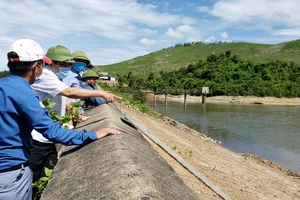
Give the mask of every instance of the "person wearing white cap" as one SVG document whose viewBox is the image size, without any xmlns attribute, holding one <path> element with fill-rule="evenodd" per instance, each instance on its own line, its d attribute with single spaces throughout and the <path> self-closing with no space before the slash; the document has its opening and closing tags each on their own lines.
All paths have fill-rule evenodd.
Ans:
<svg viewBox="0 0 300 200">
<path fill-rule="evenodd" d="M 52 60 L 44 56 L 43 50 L 37 42 L 26 38 L 13 42 L 7 55 L 8 61 L 8 66 L 10 73 L 7 77 L 0 79 L 0 164 L 0 199 L 11 200 L 20 199 L 31 200 L 32 196 L 32 170 L 28 167 L 29 151 L 29 146 L 32 128 L 43 134 L 43 136 L 52 141 L 68 145 L 82 144 L 88 140 L 92 141 L 106 136 L 110 134 L 117 135 L 119 131 L 109 128 L 100 129 L 95 132 L 78 131 L 61 128 L 60 123 L 53 122 L 46 111 L 40 106 L 39 98 L 30 86 L 42 73 L 44 63 L 51 64 Z"/>
</svg>

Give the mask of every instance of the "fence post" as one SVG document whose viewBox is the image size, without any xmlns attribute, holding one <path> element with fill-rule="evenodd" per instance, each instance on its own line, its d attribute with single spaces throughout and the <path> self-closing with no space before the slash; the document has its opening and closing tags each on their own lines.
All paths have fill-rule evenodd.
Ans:
<svg viewBox="0 0 300 200">
<path fill-rule="evenodd" d="M 206 95 L 209 94 L 209 87 L 200 87 L 200 91 L 202 95 L 202 106 L 206 104 L 205 103 Z"/>
<path fill-rule="evenodd" d="M 165 107 L 167 107 L 167 93 L 165 93 Z"/>
<path fill-rule="evenodd" d="M 206 92 L 202 94 L 202 105 L 206 104 L 205 103 L 206 96 Z"/>
<path fill-rule="evenodd" d="M 156 92 L 154 92 L 154 110 L 156 110 Z"/>
</svg>

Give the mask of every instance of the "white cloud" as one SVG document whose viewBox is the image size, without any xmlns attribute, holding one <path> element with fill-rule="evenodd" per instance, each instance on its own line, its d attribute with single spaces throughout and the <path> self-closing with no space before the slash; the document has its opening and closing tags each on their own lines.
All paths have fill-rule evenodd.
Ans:
<svg viewBox="0 0 300 200">
<path fill-rule="evenodd" d="M 167 32 L 166 31 L 164 35 L 167 37 L 172 38 L 183 38 L 184 37 L 182 33 L 180 31 L 176 30 L 175 31 L 171 28 L 169 28 Z"/>
<path fill-rule="evenodd" d="M 213 36 L 208 37 L 204 42 L 207 43 L 212 43 L 216 41 L 216 38 Z"/>
<path fill-rule="evenodd" d="M 206 30 L 208 34 L 215 34 L 225 29 L 231 32 L 234 37 L 230 37 L 232 41 L 239 41 L 239 38 L 244 38 L 243 41 L 254 42 L 260 41 L 262 43 L 275 43 L 287 41 L 299 37 L 298 30 L 300 26 L 300 13 L 298 9 L 300 6 L 300 1 L 296 0 L 288 0 L 284 1 L 278 0 L 218 0 L 215 4 L 210 7 L 211 9 L 209 13 L 214 19 L 207 17 L 208 21 L 205 25 L 209 26 Z M 283 37 L 273 37 L 280 35 Z M 205 28 L 203 25 L 201 30 Z"/>
<path fill-rule="evenodd" d="M 195 18 L 185 16 L 185 18 L 184 16 L 181 20 L 181 24 L 190 24 L 188 25 L 193 24 L 197 24 L 198 22 L 199 21 Z"/>
<path fill-rule="evenodd" d="M 197 6 L 197 11 L 201 13 L 208 13 L 210 10 L 210 8 L 206 6 L 199 6 L 198 8 Z"/>
<path fill-rule="evenodd" d="M 145 3 L 140 3 L 134 0 L 100 0 L 102 1 L 87 0 L 84 4 L 78 0 L 48 0 L 42 1 L 36 0 L 18 1 L 14 0 L 12 5 L 11 1 L 5 0 L 0 2 L 1 16 L 0 26 L 3 27 L 0 31 L 1 38 L 0 39 L 0 54 L 5 56 L 10 45 L 14 41 L 24 36 L 33 39 L 42 45 L 45 51 L 51 46 L 58 44 L 62 44 L 70 49 L 84 49 L 88 44 L 95 48 L 99 45 L 108 48 L 112 46 L 127 46 L 137 45 L 143 43 L 145 47 L 156 44 L 156 39 L 150 40 L 143 39 L 139 42 L 139 38 L 156 37 L 161 41 L 162 34 L 158 35 L 159 29 L 168 27 L 172 25 L 178 25 L 183 21 L 189 21 L 192 23 L 192 17 L 178 15 L 165 12 L 161 12 L 155 4 Z M 6 57 L 1 55 L 0 62 L 1 66 L 6 65 Z M 147 49 L 138 52 L 150 52 Z M 121 58 L 119 54 L 120 59 L 128 59 L 128 57 Z M 88 42 L 93 40 L 93 44 Z"/>
<path fill-rule="evenodd" d="M 155 35 L 159 32 L 156 30 L 151 29 L 147 28 L 145 28 L 144 27 L 143 32 L 145 35 L 146 36 L 150 36 Z"/>
<path fill-rule="evenodd" d="M 96 64 L 107 64 L 132 58 L 143 53 L 149 53 L 179 43 L 201 41 L 205 38 L 207 42 L 214 42 L 218 40 L 212 35 L 221 35 L 220 40 L 244 41 L 251 42 L 274 43 L 292 40 L 299 38 L 300 14 L 298 10 L 300 6 L 300 0 L 234 0 L 194 1 L 190 3 L 183 1 L 168 1 L 168 3 L 156 0 L 147 1 L 127 0 L 103 0 L 99 1 L 93 0 L 87 0 L 83 3 L 79 0 L 28 0 L 24 1 L 10 0 L 0 0 L 1 17 L 0 24 L 0 55 L 0 71 L 6 67 L 6 54 L 9 47 L 12 42 L 24 36 L 35 40 L 46 50 L 51 46 L 59 44 L 66 45 L 71 51 L 80 50 L 91 52 L 95 49 L 96 54 L 92 53 L 90 59 Z"/>
<path fill-rule="evenodd" d="M 195 28 L 194 28 L 189 25 L 181 25 L 175 30 L 185 33 L 191 33 L 196 32 Z"/>
<path fill-rule="evenodd" d="M 186 40 L 186 42 L 198 42 L 202 41 L 202 36 L 200 35 L 192 35 L 194 36 L 189 36 Z"/>
<path fill-rule="evenodd" d="M 229 37 L 228 33 L 224 31 L 225 32 L 223 32 L 220 34 L 222 39 L 225 40 Z"/>
<path fill-rule="evenodd" d="M 281 11 L 274 11 L 272 16 L 271 19 L 272 22 L 279 23 L 288 21 L 290 19 L 290 15 L 285 13 Z"/>
<path fill-rule="evenodd" d="M 91 50 L 85 50 L 86 53 L 89 58 L 93 58 L 91 60 L 93 64 L 100 65 L 107 65 L 113 63 L 117 63 L 122 61 L 131 59 L 132 58 L 150 53 L 149 51 L 146 51 L 140 48 L 132 47 L 110 47 L 108 48 L 94 48 Z"/>
<path fill-rule="evenodd" d="M 150 4 L 140 4 L 132 0 L 122 1 L 118 0 L 112 1 L 107 0 L 99 1 L 89 1 L 84 4 L 80 0 L 69 1 L 60 1 L 56 0 L 50 1 L 47 4 L 37 0 L 32 0 L 30 1 L 20 2 L 15 2 L 13 8 L 8 4 L 0 5 L 0 7 L 8 13 L 2 17 L 1 23 L 7 25 L 18 23 L 23 25 L 18 28 L 26 35 L 35 37 L 39 35 L 43 38 L 51 38 L 67 34 L 93 31 L 99 35 L 99 36 L 121 41 L 127 41 L 138 35 L 138 31 L 134 34 L 132 34 L 132 30 L 137 30 L 139 25 L 151 27 L 161 27 L 179 22 L 181 17 L 177 15 L 155 12 L 154 7 Z M 32 29 L 34 26 L 45 32 L 45 35 L 36 33 L 36 29 Z"/>
<path fill-rule="evenodd" d="M 299 20 L 300 16 L 300 12 L 298 10 L 300 3 L 298 0 L 288 0 L 283 2 L 282 0 L 219 0 L 213 7 L 210 13 L 214 16 L 219 17 L 223 20 L 228 21 L 234 23 L 240 23 L 263 24 L 273 24 L 274 22 L 283 21 L 288 25 L 300 25 L 300 21 Z"/>
<path fill-rule="evenodd" d="M 188 42 L 192 42 L 199 41 L 201 40 L 201 36 L 200 31 L 199 32 L 196 28 L 189 25 L 180 25 L 174 30 L 171 28 L 169 28 L 167 32 L 165 34 L 166 37 L 173 38 L 181 38 L 179 39 L 188 38 L 184 41 Z"/>
<path fill-rule="evenodd" d="M 284 29 L 275 31 L 274 32 L 273 34 L 275 35 L 284 36 L 293 36 L 300 37 L 300 29 Z"/>
<path fill-rule="evenodd" d="M 140 41 L 140 43 L 147 46 L 151 46 L 156 44 L 157 42 L 154 40 L 150 40 L 147 38 L 142 38 Z"/>
<path fill-rule="evenodd" d="M 138 28 L 134 25 L 130 25 L 125 28 L 129 31 L 136 31 L 137 29 Z"/>
</svg>

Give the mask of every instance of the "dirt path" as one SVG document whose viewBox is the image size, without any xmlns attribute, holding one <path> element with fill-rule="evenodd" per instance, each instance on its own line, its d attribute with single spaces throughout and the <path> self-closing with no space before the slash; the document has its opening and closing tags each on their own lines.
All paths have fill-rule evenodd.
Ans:
<svg viewBox="0 0 300 200">
<path fill-rule="evenodd" d="M 287 170 L 282 169 L 278 166 L 273 164 L 254 155 L 246 154 L 239 154 L 224 148 L 210 138 L 175 121 L 169 118 L 165 118 L 164 120 L 151 117 L 132 108 L 123 104 L 119 104 L 121 111 L 129 114 L 163 142 L 176 152 L 211 182 L 219 188 L 223 192 L 232 199 L 241 200 L 274 199 L 287 200 L 300 199 L 300 174 Z M 198 194 L 201 198 L 208 199 L 222 199 L 178 163 L 158 146 L 145 137 L 159 153 L 172 167 L 188 186 Z"/>
</svg>

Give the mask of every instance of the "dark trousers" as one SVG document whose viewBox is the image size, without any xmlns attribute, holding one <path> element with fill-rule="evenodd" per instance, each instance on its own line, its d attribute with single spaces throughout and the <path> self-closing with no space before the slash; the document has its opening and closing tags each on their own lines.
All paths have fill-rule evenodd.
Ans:
<svg viewBox="0 0 300 200">
<path fill-rule="evenodd" d="M 30 150 L 30 154 L 29 165 L 33 172 L 33 182 L 34 182 L 45 176 L 45 168 L 53 169 L 57 162 L 57 152 L 56 147 L 54 143 L 43 143 L 35 140 L 31 140 Z"/>
</svg>

